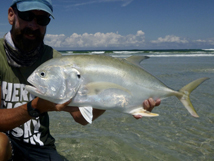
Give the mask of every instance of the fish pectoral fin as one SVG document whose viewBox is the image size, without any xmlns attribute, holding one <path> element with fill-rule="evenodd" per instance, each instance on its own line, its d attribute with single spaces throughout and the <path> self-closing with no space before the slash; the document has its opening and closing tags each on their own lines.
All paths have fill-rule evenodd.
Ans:
<svg viewBox="0 0 214 161">
<path fill-rule="evenodd" d="M 140 115 L 144 117 L 154 117 L 159 116 L 159 114 L 153 113 L 150 112 L 146 110 L 141 107 L 136 109 L 135 109 L 129 112 L 130 114 L 135 115 Z"/>
<path fill-rule="evenodd" d="M 85 106 L 83 107 L 79 107 L 79 109 L 81 113 L 84 118 L 88 123 L 92 124 L 93 114 L 93 107 L 89 106 Z"/>
</svg>

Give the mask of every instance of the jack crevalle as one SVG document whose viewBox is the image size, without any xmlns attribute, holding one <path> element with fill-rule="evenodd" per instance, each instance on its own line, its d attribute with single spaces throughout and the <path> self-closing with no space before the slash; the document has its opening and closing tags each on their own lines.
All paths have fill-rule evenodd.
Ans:
<svg viewBox="0 0 214 161">
<path fill-rule="evenodd" d="M 71 56 L 64 56 L 52 59 L 46 62 L 40 66 L 29 76 L 28 81 L 32 86 L 27 85 L 26 89 L 34 95 L 58 104 L 64 103 L 72 98 L 70 105 L 80 107 L 80 111 L 88 122 L 92 123 L 92 108 L 102 109 L 106 110 L 110 109 L 115 110 L 133 115 L 139 115 L 151 117 L 159 115 L 147 111 L 142 108 L 142 102 L 151 97 L 154 99 L 160 98 L 162 100 L 165 98 L 172 96 L 176 96 L 183 104 L 192 116 L 199 117 L 190 101 L 189 95 L 192 91 L 203 82 L 210 78 L 201 78 L 190 83 L 182 88 L 178 91 L 172 90 L 159 80 L 141 68 L 139 63 L 146 57 L 138 56 L 134 56 L 124 59 L 120 59 L 102 55 L 75 55 Z"/>
</svg>

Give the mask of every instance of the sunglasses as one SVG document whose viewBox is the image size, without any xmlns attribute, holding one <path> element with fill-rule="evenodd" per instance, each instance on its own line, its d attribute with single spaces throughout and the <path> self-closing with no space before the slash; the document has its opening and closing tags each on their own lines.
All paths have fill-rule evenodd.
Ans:
<svg viewBox="0 0 214 161">
<path fill-rule="evenodd" d="M 47 26 L 49 23 L 51 19 L 47 16 L 41 15 L 36 15 L 30 11 L 21 12 L 17 10 L 18 14 L 18 15 L 22 20 L 30 22 L 31 21 L 35 18 L 36 18 L 37 22 L 38 25 L 43 26 Z"/>
</svg>

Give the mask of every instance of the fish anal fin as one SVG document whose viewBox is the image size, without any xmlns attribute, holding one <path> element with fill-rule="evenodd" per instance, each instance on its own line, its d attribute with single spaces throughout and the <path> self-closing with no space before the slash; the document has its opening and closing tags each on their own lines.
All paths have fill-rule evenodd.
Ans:
<svg viewBox="0 0 214 161">
<path fill-rule="evenodd" d="M 138 108 L 131 111 L 129 113 L 133 115 L 140 115 L 144 117 L 154 117 L 159 116 L 159 114 L 153 113 L 150 112 L 146 110 L 141 107 L 142 108 Z"/>
</svg>

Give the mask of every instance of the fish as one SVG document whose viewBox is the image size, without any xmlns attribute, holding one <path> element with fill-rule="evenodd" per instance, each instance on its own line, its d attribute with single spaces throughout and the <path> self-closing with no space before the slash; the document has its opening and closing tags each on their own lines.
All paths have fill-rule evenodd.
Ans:
<svg viewBox="0 0 214 161">
<path fill-rule="evenodd" d="M 208 77 L 200 78 L 186 85 L 177 91 L 170 88 L 157 78 L 145 70 L 141 66 L 141 62 L 149 57 L 142 56 L 131 56 L 127 58 L 119 58 L 103 55 L 69 55 L 51 59 L 41 65 L 29 76 L 27 80 L 31 85 L 26 85 L 26 90 L 35 96 L 59 104 L 61 104 L 71 100 L 70 106 L 77 106 L 84 117 L 91 124 L 93 119 L 92 109 L 112 110 L 133 115 L 139 115 L 149 117 L 160 116 L 158 114 L 147 111 L 142 108 L 142 102 L 148 98 L 159 99 L 163 100 L 171 96 L 176 96 L 193 117 L 199 117 L 190 100 L 190 93 L 203 82 L 209 79 Z"/>
</svg>

